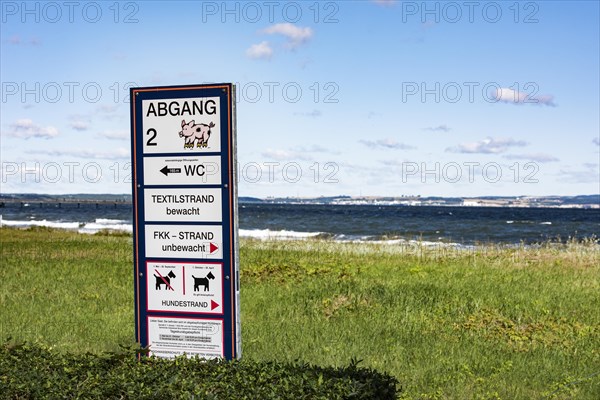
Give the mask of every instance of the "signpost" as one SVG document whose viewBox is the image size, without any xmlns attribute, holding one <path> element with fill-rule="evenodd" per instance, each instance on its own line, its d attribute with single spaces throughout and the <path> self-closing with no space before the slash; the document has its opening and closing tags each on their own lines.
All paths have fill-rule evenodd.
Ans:
<svg viewBox="0 0 600 400">
<path fill-rule="evenodd" d="M 168 358 L 184 354 L 204 357 L 233 359 L 241 357 L 237 220 L 237 208 L 235 128 L 235 87 L 230 84 L 134 88 L 130 90 L 131 102 L 132 157 L 133 173 L 135 328 L 136 340 L 144 347 L 149 346 L 150 354 Z"/>
</svg>

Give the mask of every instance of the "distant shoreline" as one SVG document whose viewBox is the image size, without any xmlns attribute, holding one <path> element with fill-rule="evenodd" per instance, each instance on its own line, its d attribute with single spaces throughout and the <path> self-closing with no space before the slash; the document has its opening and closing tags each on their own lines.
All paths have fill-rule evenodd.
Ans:
<svg viewBox="0 0 600 400">
<path fill-rule="evenodd" d="M 471 197 L 431 197 L 409 196 L 394 197 L 384 196 L 345 196 L 319 197 L 277 197 L 259 198 L 242 196 L 238 199 L 240 204 L 285 204 L 308 205 L 364 205 L 387 206 L 425 206 L 458 207 L 497 207 L 520 208 L 561 208 L 600 209 L 600 194 L 594 195 L 560 196 L 493 196 Z M 27 203 L 34 203 L 39 205 L 54 204 L 59 206 L 63 204 L 132 204 L 131 196 L 127 194 L 59 194 L 55 195 L 35 194 L 0 194 L 0 208 L 10 204 L 19 204 L 23 206 Z"/>
</svg>

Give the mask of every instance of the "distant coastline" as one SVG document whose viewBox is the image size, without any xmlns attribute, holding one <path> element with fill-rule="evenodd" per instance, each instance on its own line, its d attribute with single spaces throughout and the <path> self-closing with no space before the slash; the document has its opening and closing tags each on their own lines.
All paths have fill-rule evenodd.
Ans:
<svg viewBox="0 0 600 400">
<path fill-rule="evenodd" d="M 501 196 L 457 197 L 385 196 L 344 196 L 346 195 L 323 197 L 274 197 L 262 198 L 242 196 L 238 198 L 240 203 L 291 204 L 319 204 L 342 205 L 372 205 L 385 206 L 389 205 L 408 206 L 496 207 L 537 208 L 565 208 L 600 209 L 600 194 L 592 195 L 562 196 Z M 131 203 L 131 195 L 127 194 L 59 194 L 55 195 L 43 194 L 6 194 L 0 194 L 0 207 L 7 203 L 119 203 L 124 204 Z"/>
<path fill-rule="evenodd" d="M 579 198 L 473 198 L 359 197 L 340 196 L 315 198 L 278 198 L 260 199 L 241 196 L 238 215 L 240 237 L 281 240 L 318 238 L 342 242 L 373 241 L 388 243 L 409 243 L 416 242 L 447 246 L 471 246 L 479 243 L 530 244 L 551 241 L 563 242 L 572 238 L 597 242 L 600 235 L 600 208 L 592 203 L 597 197 Z M 129 195 L 29 195 L 0 196 L 0 226 L 24 227 L 37 226 L 75 230 L 81 233 L 94 233 L 104 230 L 121 230 L 133 232 L 133 206 Z"/>
</svg>

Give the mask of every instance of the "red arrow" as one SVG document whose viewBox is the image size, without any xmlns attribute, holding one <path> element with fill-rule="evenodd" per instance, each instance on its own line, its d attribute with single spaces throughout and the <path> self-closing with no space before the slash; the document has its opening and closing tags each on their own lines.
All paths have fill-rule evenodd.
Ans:
<svg viewBox="0 0 600 400">
<path fill-rule="evenodd" d="M 214 309 L 219 307 L 219 304 L 212 300 L 211 301 L 211 311 L 214 310 Z"/>
<path fill-rule="evenodd" d="M 209 250 L 210 254 L 211 254 L 218 250 L 219 248 L 219 247 L 211 242 L 209 245 Z"/>
</svg>

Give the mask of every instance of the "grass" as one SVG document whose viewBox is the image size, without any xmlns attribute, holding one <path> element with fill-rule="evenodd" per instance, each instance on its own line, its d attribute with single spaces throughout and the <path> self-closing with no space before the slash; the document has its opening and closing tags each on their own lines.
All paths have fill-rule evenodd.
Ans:
<svg viewBox="0 0 600 400">
<path fill-rule="evenodd" d="M 328 366 L 348 365 L 353 358 L 362 360 L 361 365 L 394 374 L 404 387 L 403 399 L 600 399 L 600 250 L 595 243 L 544 244 L 537 247 L 503 248 L 485 245 L 472 250 L 415 246 L 315 241 L 293 242 L 244 240 L 240 249 L 242 286 L 241 290 L 243 357 L 255 360 L 299 361 Z M 43 342 L 64 351 L 112 351 L 133 341 L 132 237 L 111 235 L 87 235 L 41 228 L 26 230 L 0 228 L 0 338 Z"/>
</svg>

